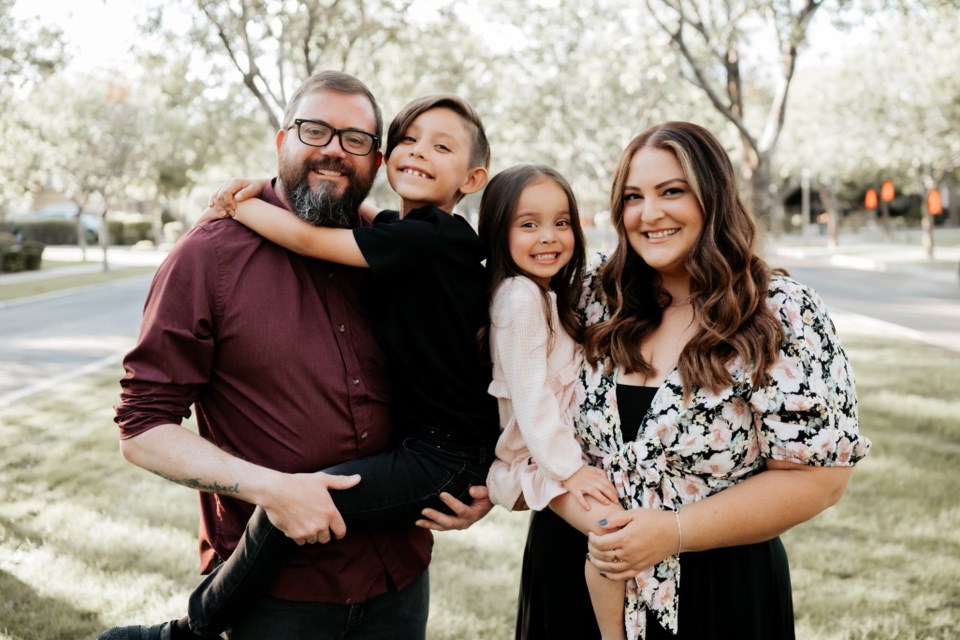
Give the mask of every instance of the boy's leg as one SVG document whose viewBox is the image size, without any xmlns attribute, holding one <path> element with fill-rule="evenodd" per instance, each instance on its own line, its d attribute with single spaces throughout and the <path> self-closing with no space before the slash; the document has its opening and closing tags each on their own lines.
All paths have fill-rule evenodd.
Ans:
<svg viewBox="0 0 960 640">
<path fill-rule="evenodd" d="M 426 507 L 448 511 L 438 496 L 444 490 L 463 502 L 469 502 L 469 485 L 484 483 L 490 454 L 477 448 L 460 449 L 450 446 L 443 449 L 416 439 L 408 439 L 394 449 L 372 456 L 347 462 L 324 470 L 333 475 L 361 475 L 361 483 L 349 489 L 332 491 L 331 496 L 349 529 L 381 529 L 411 526 Z M 297 545 L 269 522 L 264 510 L 258 507 L 251 518 L 237 547 L 225 563 L 210 573 L 192 593 L 189 600 L 189 626 L 194 633 L 215 637 L 221 632 L 275 581 Z"/>
<path fill-rule="evenodd" d="M 272 524 L 263 508 L 257 507 L 247 524 L 238 546 L 226 561 L 209 573 L 190 595 L 188 606 L 189 626 L 194 633 L 202 636 L 217 637 L 276 580 L 296 546 L 295 542 Z"/>
<path fill-rule="evenodd" d="M 598 569 L 587 561 L 584 568 L 586 582 L 594 611 L 603 640 L 625 639 L 624 606 L 625 582 L 608 579 L 601 575 Z M 592 508 L 588 512 L 571 494 L 565 493 L 551 501 L 550 508 L 570 524 L 585 534 L 591 531 L 602 533 L 597 522 L 615 512 L 624 511 L 618 504 L 602 505 L 591 498 L 587 498 Z"/>
</svg>

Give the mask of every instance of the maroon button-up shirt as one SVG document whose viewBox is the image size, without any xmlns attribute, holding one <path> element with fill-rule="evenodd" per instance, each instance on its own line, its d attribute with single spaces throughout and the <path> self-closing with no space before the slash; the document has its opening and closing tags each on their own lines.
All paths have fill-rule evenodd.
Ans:
<svg viewBox="0 0 960 640">
<path fill-rule="evenodd" d="M 198 226 L 181 239 L 157 272 L 147 299 L 138 345 L 125 357 L 121 401 L 115 410 L 121 438 L 131 438 L 161 424 L 180 423 L 195 405 L 199 434 L 239 458 L 284 472 L 310 472 L 385 450 L 390 445 L 389 386 L 384 357 L 371 331 L 359 298 L 364 271 L 299 256 L 266 240 L 231 219 Z M 390 582 L 403 589 L 427 568 L 433 543 L 429 531 L 412 527 L 375 533 L 349 532 L 344 539 L 300 547 L 270 594 L 285 599 L 347 604 L 360 602 L 388 591 Z M 227 496 L 201 493 L 200 555 L 202 571 L 211 569 L 216 555 L 225 558 L 233 551 L 254 506 Z M 272 188 L 266 189 L 262 199 L 283 207 Z"/>
</svg>

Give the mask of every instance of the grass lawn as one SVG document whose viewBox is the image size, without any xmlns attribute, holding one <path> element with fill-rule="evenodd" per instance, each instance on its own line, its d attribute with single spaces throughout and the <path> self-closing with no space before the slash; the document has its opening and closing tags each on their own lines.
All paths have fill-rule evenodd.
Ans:
<svg viewBox="0 0 960 640">
<path fill-rule="evenodd" d="M 196 582 L 196 495 L 128 464 L 119 456 L 111 406 L 117 400 L 119 368 L 111 368 L 0 409 L 0 639 L 33 640 L 94 638 L 106 626 L 122 623 L 163 621 L 183 614 L 187 594 Z M 960 358 L 934 348 L 846 330 L 838 323 L 857 372 L 863 431 L 875 441 L 873 451 L 857 470 L 846 496 L 838 506 L 784 535 L 792 566 L 799 638 L 803 640 L 844 639 L 943 639 L 960 637 L 960 416 Z M 527 516 L 496 510 L 469 531 L 439 534 L 431 572 L 432 594 L 429 638 L 511 639 Z"/>
</svg>

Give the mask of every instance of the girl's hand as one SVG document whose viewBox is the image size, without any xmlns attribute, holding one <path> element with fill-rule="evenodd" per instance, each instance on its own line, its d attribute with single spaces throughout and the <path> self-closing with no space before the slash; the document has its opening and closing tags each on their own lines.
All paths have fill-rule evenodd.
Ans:
<svg viewBox="0 0 960 640">
<path fill-rule="evenodd" d="M 584 510 L 590 511 L 590 506 L 586 498 L 587 494 L 600 503 L 606 505 L 617 502 L 618 496 L 615 488 L 610 481 L 605 471 L 599 468 L 588 465 L 584 465 L 570 477 L 562 483 L 567 490 L 580 504 Z"/>
<path fill-rule="evenodd" d="M 638 573 L 675 554 L 678 549 L 678 533 L 674 512 L 668 510 L 648 509 L 634 509 L 626 512 L 611 514 L 601 526 L 607 533 L 600 535 L 589 533 L 588 550 L 589 561 L 609 578 L 615 580 L 633 579 Z"/>
<path fill-rule="evenodd" d="M 225 217 L 232 217 L 236 209 L 237 203 L 258 196 L 270 182 L 270 179 L 251 179 L 239 178 L 224 182 L 210 199 L 208 206 L 221 214 L 217 216 L 207 217 L 206 211 L 200 220 L 214 219 Z"/>
</svg>

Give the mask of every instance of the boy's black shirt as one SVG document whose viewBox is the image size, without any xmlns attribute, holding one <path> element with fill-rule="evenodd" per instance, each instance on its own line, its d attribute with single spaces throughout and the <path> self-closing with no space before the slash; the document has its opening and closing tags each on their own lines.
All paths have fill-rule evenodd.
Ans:
<svg viewBox="0 0 960 640">
<path fill-rule="evenodd" d="M 470 224 L 461 216 L 430 206 L 413 210 L 402 220 L 397 211 L 381 211 L 372 227 L 353 229 L 357 244 L 369 265 L 373 283 L 370 297 L 371 319 L 386 352 L 394 386 L 392 405 L 399 432 L 427 424 L 453 436 L 456 442 L 493 446 L 499 435 L 498 403 L 487 391 L 491 378 L 491 365 L 481 354 L 475 338 L 488 317 L 484 246 Z"/>
</svg>

